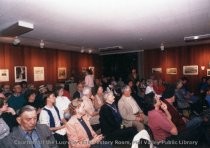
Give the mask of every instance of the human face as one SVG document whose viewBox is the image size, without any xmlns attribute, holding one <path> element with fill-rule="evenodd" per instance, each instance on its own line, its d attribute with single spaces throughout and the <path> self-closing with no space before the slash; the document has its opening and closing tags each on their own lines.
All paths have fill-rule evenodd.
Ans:
<svg viewBox="0 0 210 148">
<path fill-rule="evenodd" d="M 7 111 L 8 109 L 8 105 L 5 101 L 4 104 L 0 109 L 0 110 L 2 113 Z"/>
<path fill-rule="evenodd" d="M 97 94 L 102 94 L 103 92 L 103 88 L 100 86 L 97 91 Z"/>
<path fill-rule="evenodd" d="M 17 121 L 21 128 L 25 131 L 32 131 L 35 127 L 37 123 L 37 115 L 35 110 L 33 111 L 26 111 L 21 114 L 20 117 L 17 118 Z"/>
<path fill-rule="evenodd" d="M 124 90 L 124 96 L 129 97 L 131 96 L 131 90 L 132 89 L 128 88 Z"/>
<path fill-rule="evenodd" d="M 5 93 L 6 92 L 10 92 L 10 85 L 4 85 L 3 89 Z"/>
<path fill-rule="evenodd" d="M 15 85 L 14 88 L 14 92 L 17 93 L 21 93 L 22 92 L 22 88 L 21 85 Z"/>
<path fill-rule="evenodd" d="M 78 84 L 77 88 L 79 92 L 82 92 L 83 90 L 83 86 L 80 82 L 80 84 Z"/>
<path fill-rule="evenodd" d="M 159 97 L 155 96 L 155 98 L 154 98 L 156 102 L 155 105 L 155 106 L 160 107 L 161 105 L 161 101 Z"/>
<path fill-rule="evenodd" d="M 28 99 L 29 101 L 30 102 L 34 102 L 35 100 L 36 94 L 34 93 L 30 95 Z"/>
<path fill-rule="evenodd" d="M 115 96 L 114 98 L 113 94 L 109 94 L 106 101 L 107 103 L 112 104 L 115 100 Z"/>
<path fill-rule="evenodd" d="M 56 99 L 55 95 L 54 94 L 50 94 L 50 96 L 48 98 L 50 102 L 51 103 L 55 103 Z"/>
<path fill-rule="evenodd" d="M 76 109 L 76 114 L 80 115 L 81 116 L 85 115 L 86 114 L 85 111 L 85 107 L 84 103 L 81 103 Z"/>
<path fill-rule="evenodd" d="M 65 89 L 61 88 L 58 93 L 59 96 L 63 96 L 64 90 Z"/>
</svg>

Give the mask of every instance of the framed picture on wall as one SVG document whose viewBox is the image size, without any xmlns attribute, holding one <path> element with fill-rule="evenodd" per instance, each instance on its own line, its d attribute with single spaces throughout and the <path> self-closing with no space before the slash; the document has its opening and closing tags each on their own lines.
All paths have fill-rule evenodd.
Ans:
<svg viewBox="0 0 210 148">
<path fill-rule="evenodd" d="M 167 68 L 166 70 L 166 74 L 174 75 L 177 74 L 177 68 Z"/>
<path fill-rule="evenodd" d="M 14 67 L 15 77 L 15 82 L 27 81 L 27 67 L 25 66 L 16 66 Z"/>
<path fill-rule="evenodd" d="M 45 77 L 44 79 L 44 67 L 34 67 L 34 81 L 44 81 Z"/>
<path fill-rule="evenodd" d="M 58 79 L 66 79 L 67 78 L 67 74 L 66 67 L 59 67 L 58 70 Z"/>
<path fill-rule="evenodd" d="M 198 65 L 190 65 L 188 66 L 183 66 L 183 75 L 198 75 Z"/>
<path fill-rule="evenodd" d="M 162 73 L 162 68 L 152 68 L 152 73 Z"/>
<path fill-rule="evenodd" d="M 210 76 L 210 69 L 207 69 L 207 76 Z"/>
<path fill-rule="evenodd" d="M 82 67 L 81 71 L 82 69 L 82 73 L 85 73 L 87 69 L 86 67 Z"/>
<path fill-rule="evenodd" d="M 9 81 L 9 69 L 0 69 L 0 82 L 4 82 Z"/>
</svg>

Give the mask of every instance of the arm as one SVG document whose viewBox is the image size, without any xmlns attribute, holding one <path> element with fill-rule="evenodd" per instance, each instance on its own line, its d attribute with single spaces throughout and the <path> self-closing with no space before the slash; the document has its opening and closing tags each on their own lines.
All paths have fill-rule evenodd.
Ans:
<svg viewBox="0 0 210 148">
<path fill-rule="evenodd" d="M 123 119 L 128 120 L 132 120 L 130 121 L 136 120 L 136 116 L 132 114 L 130 114 L 132 113 L 126 110 L 128 110 L 124 102 L 120 100 L 119 99 L 118 105 L 119 111 Z"/>
</svg>

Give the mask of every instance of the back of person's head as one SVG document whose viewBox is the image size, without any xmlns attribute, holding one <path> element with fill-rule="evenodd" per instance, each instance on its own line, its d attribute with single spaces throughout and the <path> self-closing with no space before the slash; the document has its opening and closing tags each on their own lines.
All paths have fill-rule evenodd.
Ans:
<svg viewBox="0 0 210 148">
<path fill-rule="evenodd" d="M 56 97 L 59 96 L 59 91 L 62 89 L 64 89 L 64 87 L 60 85 L 58 86 L 56 86 L 55 89 L 55 95 Z"/>
<path fill-rule="evenodd" d="M 80 99 L 77 98 L 73 100 L 72 101 L 69 105 L 69 111 L 71 116 L 76 114 L 76 108 L 79 108 L 81 104 L 83 101 L 84 100 Z"/>
<path fill-rule="evenodd" d="M 91 88 L 89 87 L 84 87 L 83 90 L 83 95 L 89 95 L 91 92 Z"/>
<path fill-rule="evenodd" d="M 2 108 L 4 104 L 5 100 L 3 97 L 0 97 L 0 108 Z"/>
<path fill-rule="evenodd" d="M 156 95 L 152 92 L 149 93 L 144 96 L 144 106 L 146 114 L 147 114 L 147 112 L 152 110 L 156 107 L 154 106 L 156 103 L 155 96 Z"/>
</svg>

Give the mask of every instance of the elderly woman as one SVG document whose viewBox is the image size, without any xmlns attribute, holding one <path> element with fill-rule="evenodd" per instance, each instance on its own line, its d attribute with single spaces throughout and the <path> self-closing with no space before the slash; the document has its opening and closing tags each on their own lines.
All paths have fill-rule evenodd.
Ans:
<svg viewBox="0 0 210 148">
<path fill-rule="evenodd" d="M 101 106 L 104 104 L 103 91 L 103 87 L 102 86 L 98 86 L 97 88 L 97 92 L 95 96 L 95 99 L 93 101 L 94 107 L 96 110 L 100 110 Z"/>
<path fill-rule="evenodd" d="M 89 87 L 84 87 L 83 91 L 83 95 L 84 95 L 82 98 L 83 102 L 85 106 L 84 109 L 86 113 L 90 120 L 90 124 L 92 125 L 96 125 L 99 124 L 99 111 L 98 111 L 94 108 L 93 101 L 96 98 L 92 95 L 91 88 Z"/>
<path fill-rule="evenodd" d="M 89 122 L 88 117 L 86 114 L 85 109 L 85 107 L 83 101 L 80 99 L 74 99 L 70 105 L 70 112 L 72 116 L 68 122 L 67 121 L 66 127 L 68 138 L 69 144 L 69 148 L 88 148 L 92 147 L 96 144 L 102 140 L 103 136 L 101 135 L 97 135 L 93 130 Z"/>
<path fill-rule="evenodd" d="M 105 103 L 101 108 L 99 115 L 100 115 L 100 122 L 102 134 L 105 136 L 108 141 L 116 141 L 114 140 L 123 141 L 129 141 L 131 142 L 134 136 L 137 132 L 136 128 L 131 127 L 125 128 L 122 124 L 122 118 L 114 102 L 115 101 L 114 98 L 115 98 L 112 92 L 105 92 L 104 96 L 105 102 Z"/>
</svg>

